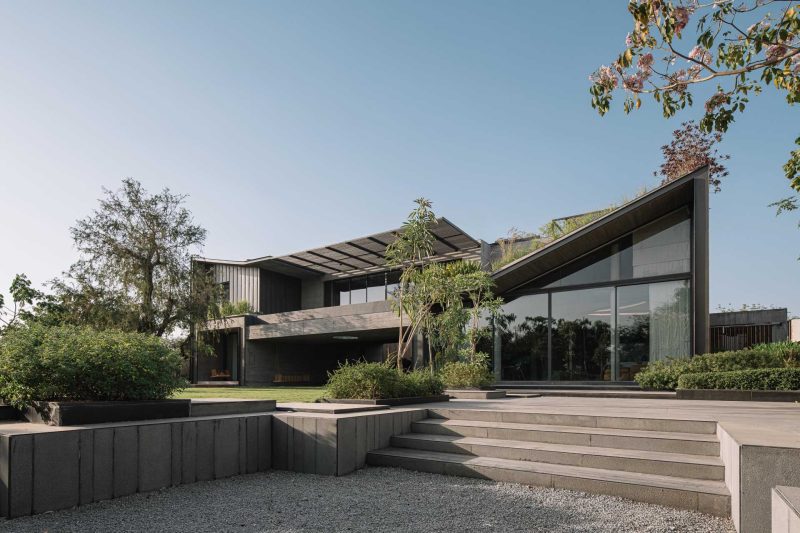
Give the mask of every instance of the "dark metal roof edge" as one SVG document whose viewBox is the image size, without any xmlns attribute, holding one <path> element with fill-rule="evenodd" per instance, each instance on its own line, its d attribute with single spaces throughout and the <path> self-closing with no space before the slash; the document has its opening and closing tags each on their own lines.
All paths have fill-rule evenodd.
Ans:
<svg viewBox="0 0 800 533">
<path fill-rule="evenodd" d="M 262 263 L 266 263 L 282 261 L 284 264 L 288 264 L 298 268 L 302 268 L 306 270 L 323 274 L 303 265 L 298 265 L 288 261 L 283 261 L 284 258 L 290 257 L 299 254 L 315 252 L 324 249 L 345 255 L 343 252 L 340 252 L 334 248 L 340 246 L 353 246 L 352 241 L 374 239 L 377 243 L 377 236 L 383 234 L 388 233 L 395 234 L 403 229 L 401 228 L 394 229 L 376 232 L 370 235 L 352 238 L 344 241 L 320 246 L 277 256 L 265 256 L 251 259 L 239 260 L 235 260 L 215 259 L 198 256 L 192 257 L 193 261 L 211 264 L 225 264 L 239 266 L 250 266 Z M 480 247 L 480 242 L 457 226 L 445 217 L 437 217 L 437 223 L 443 222 L 450 226 L 470 241 L 473 245 L 468 248 L 461 248 L 449 243 L 447 239 L 441 238 L 450 246 L 458 251 L 465 251 Z M 370 252 L 377 255 L 382 255 L 382 252 Z M 335 262 L 339 260 L 329 259 Z M 335 269 L 328 267 L 331 271 Z M 341 271 L 345 273 L 348 271 Z"/>
<path fill-rule="evenodd" d="M 657 198 L 691 182 L 701 173 L 707 171 L 708 165 L 704 165 L 675 180 L 659 186 L 645 194 L 623 205 L 609 213 L 572 232 L 565 235 L 526 255 L 519 258 L 495 271 L 491 275 L 495 280 L 533 261 L 540 256 L 550 252 L 579 238 L 593 230 L 609 222 L 643 206 Z"/>
</svg>

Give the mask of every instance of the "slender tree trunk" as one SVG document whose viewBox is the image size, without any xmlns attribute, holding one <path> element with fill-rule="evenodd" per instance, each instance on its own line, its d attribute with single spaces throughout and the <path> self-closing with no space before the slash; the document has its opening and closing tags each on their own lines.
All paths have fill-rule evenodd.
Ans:
<svg viewBox="0 0 800 533">
<path fill-rule="evenodd" d="M 403 346 L 403 286 L 402 279 L 399 288 L 398 287 L 399 293 L 398 299 L 399 303 L 399 322 L 400 320 L 398 335 L 398 342 L 396 363 L 398 372 L 402 369 L 401 358 L 401 352 L 404 353 Z"/>
<path fill-rule="evenodd" d="M 431 373 L 433 376 L 435 372 L 434 367 L 434 357 L 432 345 L 430 335 L 428 335 L 427 338 L 427 342 L 429 353 L 429 361 Z"/>
</svg>

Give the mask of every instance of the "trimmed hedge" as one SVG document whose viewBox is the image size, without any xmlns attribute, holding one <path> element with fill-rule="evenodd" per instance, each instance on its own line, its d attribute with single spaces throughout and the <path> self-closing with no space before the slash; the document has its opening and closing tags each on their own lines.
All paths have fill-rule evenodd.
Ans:
<svg viewBox="0 0 800 533">
<path fill-rule="evenodd" d="M 346 362 L 329 375 L 327 387 L 327 395 L 334 399 L 383 399 L 440 395 L 443 391 L 442 380 L 426 371 L 400 372 L 392 365 L 387 363 L 367 362 L 350 363 Z"/>
<path fill-rule="evenodd" d="M 800 359 L 800 343 L 786 342 L 762 344 L 743 350 L 705 354 L 683 359 L 669 358 L 664 361 L 656 361 L 651 363 L 633 378 L 643 389 L 654 390 L 673 390 L 677 387 L 680 376 L 691 373 L 724 372 L 764 368 L 779 368 L 795 366 Z"/>
<path fill-rule="evenodd" d="M 447 362 L 440 372 L 441 377 L 444 384 L 447 388 L 454 389 L 465 389 L 486 387 L 490 385 L 494 382 L 494 377 L 485 364 L 478 362 L 471 363 L 458 361 L 460 362 Z"/>
<path fill-rule="evenodd" d="M 162 339 L 139 333 L 129 333 L 113 330 L 99 331 L 86 327 L 33 325 L 9 329 L 0 339 L 0 399 L 15 407 L 24 408 L 37 401 L 76 401 L 145 400 L 164 399 L 187 384 L 180 374 L 182 360 L 178 352 L 168 347 Z"/>
<path fill-rule="evenodd" d="M 768 369 L 756 369 L 725 372 L 711 372 L 684 374 L 678 380 L 678 389 L 715 389 L 738 390 L 774 390 L 781 391 L 800 390 L 800 368 L 770 368 Z"/>
</svg>

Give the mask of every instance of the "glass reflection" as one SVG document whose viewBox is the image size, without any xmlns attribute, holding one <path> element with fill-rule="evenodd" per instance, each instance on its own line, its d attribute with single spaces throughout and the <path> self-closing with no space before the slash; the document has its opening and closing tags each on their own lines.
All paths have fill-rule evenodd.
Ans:
<svg viewBox="0 0 800 533">
<path fill-rule="evenodd" d="M 605 287 L 573 291 L 557 292 L 552 293 L 552 379 L 581 381 L 612 380 L 610 363 L 611 345 L 611 323 L 614 292 L 613 288 Z"/>
<path fill-rule="evenodd" d="M 547 356 L 548 336 L 548 298 L 546 294 L 522 296 L 504 305 L 501 312 L 494 320 L 501 347 L 501 380 L 548 380 Z"/>
</svg>

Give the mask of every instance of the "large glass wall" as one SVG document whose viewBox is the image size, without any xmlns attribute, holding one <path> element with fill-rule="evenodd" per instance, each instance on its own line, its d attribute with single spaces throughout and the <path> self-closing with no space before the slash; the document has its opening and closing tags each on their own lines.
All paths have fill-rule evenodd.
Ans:
<svg viewBox="0 0 800 533">
<path fill-rule="evenodd" d="M 685 357 L 690 355 L 690 294 L 688 280 L 675 281 L 617 287 L 617 336 L 620 380 L 632 380 L 634 375 L 651 361 L 663 360 L 667 357 Z"/>
<path fill-rule="evenodd" d="M 552 369 L 551 380 L 589 381 L 611 379 L 611 361 L 612 317 L 614 291 L 612 287 L 604 287 L 570 291 L 552 292 L 551 314 L 553 327 L 552 342 Z"/>
<path fill-rule="evenodd" d="M 495 319 L 497 338 L 503 349 L 501 380 L 546 380 L 548 375 L 548 294 L 537 294 L 522 296 L 504 305 L 502 311 Z"/>
<path fill-rule="evenodd" d="M 689 279 L 691 264 L 691 225 L 688 209 L 680 209 L 532 282 L 521 290 L 518 297 L 509 297 L 495 323 L 494 349 L 496 362 L 501 365 L 501 380 L 630 381 L 647 363 L 670 357 L 685 357 L 691 354 L 691 295 Z"/>
</svg>

